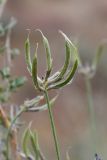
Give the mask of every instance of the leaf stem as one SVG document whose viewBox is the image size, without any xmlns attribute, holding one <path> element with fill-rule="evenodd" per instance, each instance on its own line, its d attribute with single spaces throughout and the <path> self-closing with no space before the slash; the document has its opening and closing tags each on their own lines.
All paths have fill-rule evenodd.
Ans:
<svg viewBox="0 0 107 160">
<path fill-rule="evenodd" d="M 85 78 L 86 86 L 87 99 L 88 105 L 88 110 L 90 118 L 91 131 L 91 135 L 93 146 L 93 152 L 96 153 L 96 125 L 95 114 L 93 100 L 92 93 L 92 89 L 90 79 L 86 74 Z"/>
<path fill-rule="evenodd" d="M 60 160 L 60 154 L 58 141 L 57 137 L 56 130 L 54 122 L 53 113 L 52 115 L 51 105 L 50 105 L 48 93 L 46 89 L 45 89 L 44 93 L 47 104 L 48 108 L 49 115 L 50 121 L 51 126 L 54 140 L 56 152 L 57 158 L 57 160 Z"/>
</svg>

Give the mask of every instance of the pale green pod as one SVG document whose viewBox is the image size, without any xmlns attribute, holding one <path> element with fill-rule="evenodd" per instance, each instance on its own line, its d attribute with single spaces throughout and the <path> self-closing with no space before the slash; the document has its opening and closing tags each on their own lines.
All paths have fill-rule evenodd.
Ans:
<svg viewBox="0 0 107 160">
<path fill-rule="evenodd" d="M 42 37 L 45 50 L 46 54 L 47 66 L 46 80 L 48 78 L 51 72 L 52 68 L 52 61 L 50 48 L 48 40 L 44 35 L 41 30 L 38 29 L 35 31 L 39 31 L 41 33 Z"/>
<path fill-rule="evenodd" d="M 25 111 L 33 112 L 44 111 L 48 109 L 48 108 L 47 104 L 45 104 L 40 106 L 38 105 L 39 106 L 34 106 L 30 108 L 28 108 L 30 109 Z M 52 107 L 56 100 L 58 96 L 56 96 L 50 100 L 50 106 Z"/>
<path fill-rule="evenodd" d="M 68 74 L 65 80 L 62 81 L 57 83 L 50 86 L 49 87 L 48 89 L 56 89 L 61 88 L 65 86 L 70 83 L 73 78 L 75 73 L 77 69 L 78 63 L 78 61 L 76 60 L 72 68 Z"/>
<path fill-rule="evenodd" d="M 23 107 L 29 108 L 27 109 L 34 107 L 32 106 L 37 106 L 44 97 L 45 96 L 38 96 L 30 100 L 26 100 L 24 103 Z"/>
<path fill-rule="evenodd" d="M 48 79 L 48 86 L 56 82 L 57 81 L 58 81 L 60 73 L 59 71 L 57 72 L 50 77 Z"/>
<path fill-rule="evenodd" d="M 78 64 L 80 67 L 82 63 L 81 62 L 80 56 L 79 56 L 77 47 L 76 47 L 66 35 L 67 34 L 63 33 L 60 29 L 59 31 L 66 40 L 70 45 L 71 53 L 72 57 L 71 55 L 73 63 L 75 60 L 78 60 Z"/>
<path fill-rule="evenodd" d="M 31 74 L 32 70 L 32 64 L 30 54 L 30 45 L 29 36 L 25 42 L 25 55 L 27 66 L 27 68 L 30 74 Z"/>
<path fill-rule="evenodd" d="M 36 48 L 36 51 L 33 59 L 33 62 L 32 62 L 32 79 L 33 79 L 34 85 L 36 87 L 36 89 L 40 90 L 41 91 L 42 90 L 42 87 L 40 86 L 42 82 L 41 79 L 38 77 L 38 74 L 37 74 L 37 48 Z M 38 47 L 38 46 L 37 46 Z"/>
<path fill-rule="evenodd" d="M 49 81 L 48 86 L 49 86 L 53 83 L 55 83 L 59 81 L 64 78 L 64 76 L 66 73 L 68 69 L 70 62 L 71 55 L 75 56 L 76 59 L 78 57 L 76 57 L 78 53 L 77 52 L 77 48 L 75 46 L 69 39 L 62 31 L 59 31 L 64 38 L 65 40 L 66 53 L 66 57 L 65 62 L 61 70 L 59 71 L 60 73 L 58 76 L 53 79 L 54 80 Z"/>
<path fill-rule="evenodd" d="M 71 49 L 70 45 L 71 45 L 69 41 L 68 41 L 66 37 L 68 36 L 64 37 L 65 39 L 66 55 L 65 62 L 62 68 L 59 72 L 59 75 L 54 78 L 54 79 L 49 82 L 49 85 L 53 83 L 57 82 L 61 80 L 65 74 L 69 66 L 71 55 Z"/>
</svg>

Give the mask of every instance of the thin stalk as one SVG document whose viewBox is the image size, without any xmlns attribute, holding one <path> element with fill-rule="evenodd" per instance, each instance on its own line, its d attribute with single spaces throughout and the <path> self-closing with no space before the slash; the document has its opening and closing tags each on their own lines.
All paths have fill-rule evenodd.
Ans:
<svg viewBox="0 0 107 160">
<path fill-rule="evenodd" d="M 20 111 L 19 109 L 19 111 L 12 121 L 10 127 L 8 129 L 6 143 L 6 160 L 9 160 L 9 138 L 11 135 L 10 136 L 12 128 L 17 119 L 25 110 L 24 106 Z"/>
<path fill-rule="evenodd" d="M 57 157 L 57 160 L 60 160 L 60 153 L 58 141 L 57 137 L 56 130 L 54 122 L 54 120 L 52 112 L 50 103 L 48 93 L 46 89 L 45 89 L 44 93 L 47 104 L 48 108 L 49 115 L 51 127 L 54 140 L 56 153 Z"/>
<path fill-rule="evenodd" d="M 91 129 L 91 136 L 93 145 L 93 149 L 94 155 L 96 152 L 96 148 L 97 150 L 96 145 L 97 147 L 96 142 L 96 135 L 97 137 L 96 130 L 96 124 L 95 113 L 93 101 L 92 90 L 90 79 L 91 78 L 88 78 L 87 74 L 85 78 L 86 86 L 87 100 L 88 105 L 88 109 L 90 121 Z"/>
</svg>

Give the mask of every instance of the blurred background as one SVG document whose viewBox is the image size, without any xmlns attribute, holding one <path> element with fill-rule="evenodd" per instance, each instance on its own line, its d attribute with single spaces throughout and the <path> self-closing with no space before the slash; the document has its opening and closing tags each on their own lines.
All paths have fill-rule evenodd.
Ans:
<svg viewBox="0 0 107 160">
<path fill-rule="evenodd" d="M 11 16 L 15 17 L 18 22 L 12 33 L 12 46 L 20 49 L 21 55 L 16 59 L 14 63 L 13 72 L 18 75 L 25 75 L 28 79 L 27 83 L 24 86 L 19 92 L 14 95 L 12 102 L 20 105 L 26 98 L 30 99 L 36 96 L 37 94 L 32 85 L 32 82 L 26 67 L 24 55 L 24 43 L 28 33 L 27 29 L 31 29 L 30 39 L 32 43 L 31 51 L 33 57 L 36 42 L 39 42 L 38 56 L 39 60 L 39 73 L 41 77 L 44 74 L 46 65 L 45 64 L 45 55 L 44 51 L 41 37 L 39 33 L 35 32 L 35 29 L 40 28 L 48 39 L 50 43 L 53 59 L 54 69 L 53 67 L 53 72 L 58 70 L 63 65 L 65 54 L 64 41 L 61 36 L 58 32 L 59 29 L 63 31 L 71 40 L 77 43 L 78 41 L 79 53 L 81 58 L 84 64 L 89 63 L 90 64 L 92 60 L 95 55 L 97 47 L 103 42 L 101 41 L 106 41 L 107 37 L 107 0 L 53 0 L 55 1 L 49 0 L 8 0 L 4 12 L 3 17 L 3 21 L 8 22 Z M 90 133 L 89 120 L 89 116 L 88 112 L 85 82 L 83 75 L 77 73 L 73 82 L 72 85 L 70 85 L 58 92 L 54 91 L 51 96 L 55 95 L 59 92 L 59 96 L 55 103 L 55 105 L 53 109 L 59 141 L 61 147 L 62 159 L 65 159 L 66 155 L 66 151 L 69 150 L 70 155 L 71 159 L 80 160 L 88 160 L 93 159 L 94 156 L 92 150 L 92 138 Z M 105 160 L 107 157 L 107 48 L 105 43 L 104 53 L 99 64 L 97 72 L 95 76 L 92 80 L 92 84 L 94 107 L 96 119 L 98 152 Z M 27 123 L 32 120 L 32 127 L 38 131 L 39 136 L 39 140 L 42 150 L 48 159 L 54 160 L 56 158 L 55 155 L 53 143 L 53 138 L 51 133 L 49 119 L 47 111 L 44 112 L 25 114 L 22 117 L 22 121 L 25 117 Z"/>
</svg>

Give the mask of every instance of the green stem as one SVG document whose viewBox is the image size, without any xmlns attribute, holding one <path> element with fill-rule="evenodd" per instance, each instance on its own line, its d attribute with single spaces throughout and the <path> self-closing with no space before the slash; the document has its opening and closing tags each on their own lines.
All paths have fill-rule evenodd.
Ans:
<svg viewBox="0 0 107 160">
<path fill-rule="evenodd" d="M 6 160 L 9 160 L 9 139 L 11 135 L 11 131 L 13 126 L 17 119 L 25 110 L 24 106 L 23 108 L 19 110 L 19 111 L 12 121 L 7 133 L 6 144 Z"/>
<path fill-rule="evenodd" d="M 93 151 L 95 155 L 96 152 L 96 145 L 97 147 L 96 142 L 96 127 L 95 114 L 93 101 L 92 90 L 90 79 L 90 77 L 89 79 L 86 75 L 85 79 L 86 85 L 87 98 L 88 106 L 88 110 L 90 118 L 91 131 L 91 135 L 93 146 Z"/>
<path fill-rule="evenodd" d="M 60 160 L 60 154 L 58 141 L 56 133 L 56 128 L 55 127 L 54 120 L 52 112 L 51 107 L 49 100 L 49 98 L 47 90 L 45 89 L 44 93 L 47 104 L 48 108 L 49 115 L 51 126 L 52 131 L 55 145 L 56 152 L 57 158 L 57 160 Z"/>
</svg>

